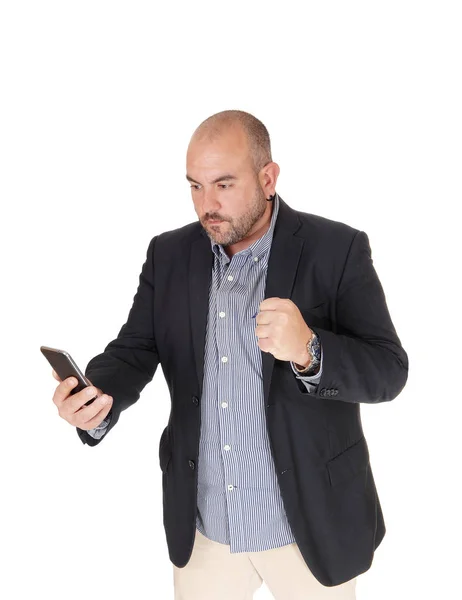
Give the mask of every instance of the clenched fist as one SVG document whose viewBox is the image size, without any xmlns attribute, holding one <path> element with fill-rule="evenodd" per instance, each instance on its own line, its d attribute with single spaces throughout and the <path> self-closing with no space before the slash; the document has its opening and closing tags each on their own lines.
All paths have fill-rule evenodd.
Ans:
<svg viewBox="0 0 462 600">
<path fill-rule="evenodd" d="M 292 361 L 305 367 L 310 363 L 306 345 L 314 334 L 305 321 L 299 309 L 291 299 L 273 297 L 263 300 L 260 304 L 260 311 L 257 315 L 255 333 L 258 339 L 258 344 L 261 350 L 273 354 L 275 358 L 284 361 Z"/>
</svg>

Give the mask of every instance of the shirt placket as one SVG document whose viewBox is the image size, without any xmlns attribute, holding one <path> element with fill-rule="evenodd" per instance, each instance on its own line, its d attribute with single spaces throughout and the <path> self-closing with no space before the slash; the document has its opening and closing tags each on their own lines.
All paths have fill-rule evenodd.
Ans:
<svg viewBox="0 0 462 600">
<path fill-rule="evenodd" d="M 231 308 L 233 304 L 230 299 L 234 287 L 247 258 L 247 254 L 233 256 L 227 267 L 223 266 L 221 282 L 216 296 L 217 326 L 216 335 L 219 365 L 218 370 L 218 394 L 217 403 L 220 437 L 220 445 L 224 477 L 225 493 L 228 516 L 228 526 L 232 543 L 244 543 L 246 533 L 243 529 L 242 500 L 240 490 L 239 474 L 244 466 L 237 464 L 234 446 L 237 440 L 237 433 L 234 429 L 234 424 L 236 417 L 236 408 L 233 396 L 235 388 L 234 384 L 239 376 L 236 363 L 237 349 L 232 348 L 229 333 L 239 326 L 237 314 L 233 314 Z"/>
</svg>

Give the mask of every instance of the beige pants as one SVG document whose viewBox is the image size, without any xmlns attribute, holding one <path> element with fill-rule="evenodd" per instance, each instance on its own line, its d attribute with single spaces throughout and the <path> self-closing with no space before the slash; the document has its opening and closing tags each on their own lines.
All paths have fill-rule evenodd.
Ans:
<svg viewBox="0 0 462 600">
<path fill-rule="evenodd" d="M 300 552 L 296 543 L 260 552 L 238 553 L 230 553 L 229 546 L 209 540 L 196 529 L 196 535 L 192 555 L 186 567 L 180 568 L 173 565 L 175 600 L 252 600 L 255 591 L 264 583 L 276 600 L 355 600 L 356 578 L 337 586 L 329 587 L 324 586 L 316 579 L 308 568 Z"/>
</svg>

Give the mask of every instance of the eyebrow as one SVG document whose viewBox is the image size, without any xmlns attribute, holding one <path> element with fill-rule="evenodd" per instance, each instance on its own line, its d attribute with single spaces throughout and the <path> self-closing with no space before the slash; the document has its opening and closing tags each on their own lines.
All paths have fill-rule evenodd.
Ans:
<svg viewBox="0 0 462 600">
<path fill-rule="evenodd" d="M 211 183 L 214 184 L 223 181 L 233 180 L 237 180 L 237 177 L 231 174 L 227 174 L 220 176 L 212 181 Z M 201 183 L 195 180 L 187 174 L 186 173 L 186 179 L 189 181 L 199 184 Z"/>
</svg>

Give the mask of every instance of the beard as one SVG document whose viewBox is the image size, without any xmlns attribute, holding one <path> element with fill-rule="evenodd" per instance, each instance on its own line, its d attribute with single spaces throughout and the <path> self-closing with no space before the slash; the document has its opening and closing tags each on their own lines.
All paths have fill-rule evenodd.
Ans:
<svg viewBox="0 0 462 600">
<path fill-rule="evenodd" d="M 208 223 L 204 229 L 211 241 L 220 244 L 224 247 L 230 246 L 236 244 L 244 239 L 255 225 L 265 213 L 267 206 L 267 201 L 262 189 L 258 185 L 254 193 L 251 204 L 248 210 L 240 217 L 231 221 L 226 221 L 216 226 Z"/>
</svg>

